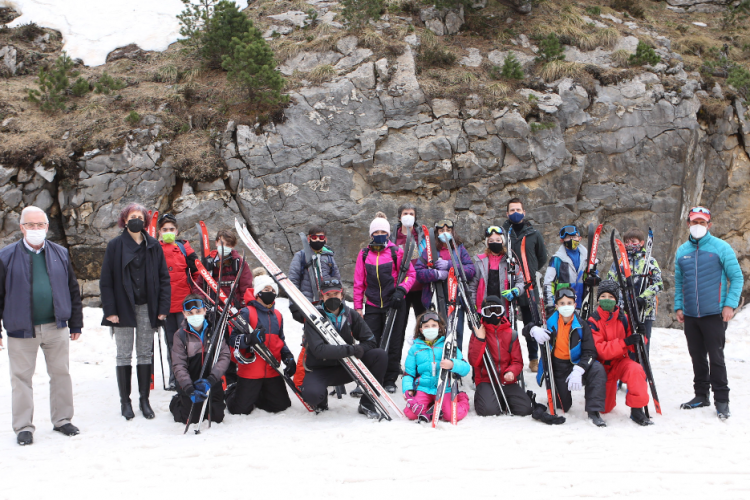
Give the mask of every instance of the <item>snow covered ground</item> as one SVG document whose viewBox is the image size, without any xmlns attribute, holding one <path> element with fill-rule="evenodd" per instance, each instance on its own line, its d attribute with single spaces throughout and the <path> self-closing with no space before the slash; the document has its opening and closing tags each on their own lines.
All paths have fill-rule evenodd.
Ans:
<svg viewBox="0 0 750 500">
<path fill-rule="evenodd" d="M 136 409 L 136 418 L 128 422 L 120 416 L 114 366 L 115 348 L 106 328 L 100 327 L 101 309 L 86 309 L 84 335 L 70 347 L 79 437 L 69 438 L 53 432 L 49 417 L 48 381 L 41 353 L 33 383 L 36 390 L 35 444 L 23 448 L 16 445 L 11 423 L 7 349 L 0 354 L 0 499 L 73 498 L 150 498 L 224 493 L 218 498 L 303 496 L 307 498 L 419 498 L 426 494 L 447 498 L 515 497 L 520 498 L 616 498 L 637 496 L 641 498 L 750 498 L 750 338 L 750 307 L 729 325 L 726 349 L 733 415 L 726 423 L 717 420 L 713 407 L 690 411 L 679 410 L 679 404 L 692 397 L 692 371 L 682 331 L 656 328 L 653 337 L 652 357 L 664 415 L 654 417 L 656 425 L 643 429 L 630 421 L 622 392 L 613 413 L 604 417 L 609 427 L 600 430 L 586 421 L 581 394 L 576 394 L 565 425 L 548 427 L 527 417 L 478 417 L 473 411 L 473 393 L 468 387 L 473 412 L 457 426 L 442 423 L 437 430 L 408 421 L 372 422 L 356 413 L 357 400 L 346 395 L 342 401 L 331 398 L 329 411 L 319 415 L 308 414 L 293 396 L 293 408 L 276 416 L 258 410 L 250 416 L 227 416 L 224 422 L 198 435 L 182 435 L 183 425 L 173 422 L 167 406 L 172 393 L 163 391 L 157 365 L 157 387 L 151 399 L 158 417 L 147 422 Z M 289 347 L 298 354 L 301 330 L 283 307 Z"/>
<path fill-rule="evenodd" d="M 179 38 L 179 23 L 175 16 L 183 11 L 185 5 L 179 0 L 33 0 L 0 0 L 0 6 L 11 7 L 22 15 L 10 23 L 11 27 L 33 22 L 40 26 L 60 31 L 64 41 L 64 48 L 72 58 L 81 58 L 86 65 L 93 66 L 104 64 L 108 53 L 117 48 L 133 43 L 138 44 L 142 49 L 152 51 L 162 51 Z M 247 0 L 234 0 L 241 9 L 247 7 Z"/>
</svg>

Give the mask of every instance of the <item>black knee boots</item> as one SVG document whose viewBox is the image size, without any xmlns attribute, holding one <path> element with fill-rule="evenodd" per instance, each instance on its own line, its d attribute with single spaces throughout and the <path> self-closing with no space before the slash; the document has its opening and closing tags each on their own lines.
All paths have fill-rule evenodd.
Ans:
<svg viewBox="0 0 750 500">
<path fill-rule="evenodd" d="M 116 372 L 121 404 L 121 414 L 128 420 L 134 418 L 134 414 L 130 398 L 131 388 L 132 366 L 116 366 Z"/>
<path fill-rule="evenodd" d="M 149 400 L 151 377 L 151 364 L 145 365 L 137 365 L 136 367 L 140 398 L 139 399 L 139 406 L 145 418 L 149 419 L 153 419 L 155 416 L 154 412 L 150 405 Z"/>
</svg>

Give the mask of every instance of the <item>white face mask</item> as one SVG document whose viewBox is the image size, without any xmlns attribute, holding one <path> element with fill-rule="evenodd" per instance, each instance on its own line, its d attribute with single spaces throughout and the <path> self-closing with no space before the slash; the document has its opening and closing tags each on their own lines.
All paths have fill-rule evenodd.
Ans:
<svg viewBox="0 0 750 500">
<path fill-rule="evenodd" d="M 45 241 L 47 232 L 47 230 L 26 230 L 25 238 L 30 245 L 37 246 L 41 245 Z"/>
<path fill-rule="evenodd" d="M 402 225 L 406 227 L 413 227 L 415 222 L 415 216 L 411 215 L 403 215 L 401 219 Z"/>
<path fill-rule="evenodd" d="M 439 328 L 425 328 L 421 331 L 426 340 L 430 342 L 434 340 L 438 337 L 439 333 Z"/>
<path fill-rule="evenodd" d="M 199 329 L 203 327 L 203 324 L 205 319 L 205 315 L 201 315 L 197 314 L 195 315 L 187 316 L 186 318 L 189 324 L 195 329 Z"/>
<path fill-rule="evenodd" d="M 690 226 L 689 231 L 693 238 L 697 240 L 702 238 L 706 235 L 708 230 L 706 226 L 698 225 L 692 225 L 694 226 Z"/>
<path fill-rule="evenodd" d="M 565 306 L 558 306 L 557 310 L 558 310 L 559 313 L 563 318 L 567 318 L 573 315 L 575 311 L 575 305 L 569 305 Z"/>
<path fill-rule="evenodd" d="M 223 256 L 225 256 L 225 257 L 231 254 L 232 250 L 232 248 L 227 246 L 222 246 L 224 247 L 219 247 L 220 250 L 223 251 Z"/>
</svg>

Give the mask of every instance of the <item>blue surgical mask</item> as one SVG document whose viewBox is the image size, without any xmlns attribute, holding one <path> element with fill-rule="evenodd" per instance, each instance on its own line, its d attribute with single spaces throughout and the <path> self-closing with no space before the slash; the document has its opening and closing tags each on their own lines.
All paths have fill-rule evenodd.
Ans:
<svg viewBox="0 0 750 500">
<path fill-rule="evenodd" d="M 519 224 L 524 218 L 524 214 L 520 212 L 514 212 L 509 215 L 509 220 L 514 224 Z"/>
<path fill-rule="evenodd" d="M 426 341 L 431 342 L 435 340 L 439 334 L 439 328 L 425 328 L 421 331 Z"/>
<path fill-rule="evenodd" d="M 449 232 L 444 232 L 440 234 L 439 233 L 438 239 L 444 243 L 447 244 L 452 238 L 452 234 Z"/>
<path fill-rule="evenodd" d="M 196 315 L 187 316 L 186 318 L 188 323 L 197 331 L 202 330 L 205 319 L 205 315 L 196 314 Z"/>
</svg>

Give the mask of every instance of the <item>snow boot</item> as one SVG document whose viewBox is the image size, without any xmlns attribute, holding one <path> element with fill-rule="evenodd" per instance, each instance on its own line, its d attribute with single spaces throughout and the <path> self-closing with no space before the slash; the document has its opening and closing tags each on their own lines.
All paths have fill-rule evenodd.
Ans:
<svg viewBox="0 0 750 500">
<path fill-rule="evenodd" d="M 359 385 L 357 385 L 349 394 L 351 397 L 360 398 L 362 397 L 364 393 Z"/>
<path fill-rule="evenodd" d="M 538 371 L 538 366 L 539 364 L 538 359 L 532 359 L 530 360 L 529 361 L 529 371 L 533 373 L 537 373 Z"/>
<path fill-rule="evenodd" d="M 377 419 L 379 420 L 383 418 L 376 410 L 374 404 L 370 401 L 369 397 L 363 397 L 360 401 L 358 409 L 358 413 L 365 415 L 369 419 Z"/>
<path fill-rule="evenodd" d="M 126 420 L 130 420 L 134 418 L 134 414 L 130 398 L 131 390 L 132 366 L 128 365 L 128 366 L 116 366 L 116 372 L 121 404 L 121 414 Z"/>
<path fill-rule="evenodd" d="M 79 429 L 71 423 L 67 423 L 59 427 L 53 427 L 53 431 L 56 431 L 70 437 L 77 435 L 80 433 Z"/>
<path fill-rule="evenodd" d="M 18 433 L 17 438 L 17 443 L 22 446 L 30 445 L 33 444 L 33 436 L 32 432 L 28 431 L 23 431 Z"/>
<path fill-rule="evenodd" d="M 715 404 L 717 415 L 720 420 L 727 420 L 731 416 L 729 408 L 728 402 L 720 402 L 716 401 Z"/>
<path fill-rule="evenodd" d="M 654 425 L 653 423 L 645 414 L 643 408 L 631 408 L 631 414 L 630 418 L 636 423 L 642 426 Z"/>
<path fill-rule="evenodd" d="M 149 399 L 151 379 L 151 364 L 147 365 L 137 365 L 136 367 L 140 398 L 139 399 L 139 407 L 144 417 L 148 419 L 152 419 L 156 416 L 150 405 Z"/>
<path fill-rule="evenodd" d="M 594 411 L 592 412 L 588 412 L 588 417 L 592 422 L 592 423 L 598 427 L 606 427 L 606 423 L 605 422 L 601 417 L 599 413 L 599 412 Z"/>
<path fill-rule="evenodd" d="M 395 393 L 397 389 L 396 384 L 393 382 L 386 382 L 383 387 L 386 391 L 391 394 L 395 394 Z"/>
<path fill-rule="evenodd" d="M 697 408 L 710 406 L 710 401 L 708 395 L 696 395 L 693 399 L 686 403 L 681 404 L 680 407 L 682 409 L 693 409 Z"/>
</svg>

